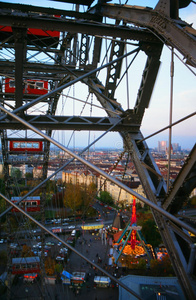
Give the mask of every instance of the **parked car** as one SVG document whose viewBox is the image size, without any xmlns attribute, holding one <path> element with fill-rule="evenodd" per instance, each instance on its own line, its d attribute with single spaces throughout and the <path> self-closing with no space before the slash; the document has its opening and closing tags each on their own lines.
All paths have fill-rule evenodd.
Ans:
<svg viewBox="0 0 196 300">
<path fill-rule="evenodd" d="M 64 261 L 64 257 L 58 256 L 56 258 L 57 261 Z"/>
<path fill-rule="evenodd" d="M 72 225 L 68 226 L 68 229 L 75 229 L 76 226 L 75 225 Z"/>
</svg>

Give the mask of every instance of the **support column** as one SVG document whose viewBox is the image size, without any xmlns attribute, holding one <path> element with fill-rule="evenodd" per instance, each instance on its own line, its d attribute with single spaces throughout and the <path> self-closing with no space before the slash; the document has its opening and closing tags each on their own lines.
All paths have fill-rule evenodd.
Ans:
<svg viewBox="0 0 196 300">
<path fill-rule="evenodd" d="M 15 107 L 17 108 L 22 106 L 23 102 L 23 90 L 25 87 L 23 83 L 23 64 L 25 60 L 26 56 L 26 34 L 27 30 L 23 28 L 14 28 L 16 27 L 12 28 L 14 36 L 15 42 Z"/>
</svg>

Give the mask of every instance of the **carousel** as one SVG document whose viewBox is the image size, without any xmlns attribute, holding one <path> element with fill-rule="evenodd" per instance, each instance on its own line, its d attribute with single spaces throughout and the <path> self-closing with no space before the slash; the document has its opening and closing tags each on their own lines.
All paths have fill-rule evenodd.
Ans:
<svg viewBox="0 0 196 300">
<path fill-rule="evenodd" d="M 144 258 L 144 256 L 147 260 L 151 259 L 147 250 L 149 245 L 147 245 L 142 236 L 141 231 L 142 226 L 137 226 L 136 217 L 136 199 L 137 198 L 133 197 L 132 211 L 132 215 L 130 220 L 122 231 L 121 227 L 122 228 L 123 227 L 122 223 L 122 219 L 119 213 L 118 214 L 115 220 L 114 219 L 113 227 L 112 227 L 115 232 L 113 235 L 113 245 L 114 253 L 113 260 L 114 264 L 118 264 L 118 260 L 122 265 L 126 263 L 125 262 L 128 255 L 130 259 L 131 259 L 133 263 L 138 263 L 138 259 L 140 258 Z"/>
</svg>

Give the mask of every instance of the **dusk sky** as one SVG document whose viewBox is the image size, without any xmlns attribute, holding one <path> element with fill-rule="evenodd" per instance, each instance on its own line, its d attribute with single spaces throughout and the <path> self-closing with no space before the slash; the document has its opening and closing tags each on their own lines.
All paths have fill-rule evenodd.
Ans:
<svg viewBox="0 0 196 300">
<path fill-rule="evenodd" d="M 151 99 L 149 107 L 146 111 L 143 120 L 141 130 L 145 137 L 168 125 L 169 119 L 170 95 L 170 71 L 171 51 L 165 45 L 161 57 L 161 65 L 153 93 Z M 196 93 L 195 75 L 181 62 L 175 56 L 174 61 L 174 80 L 173 103 L 173 115 L 172 120 L 174 122 L 196 111 L 195 97 Z M 196 131 L 196 118 L 195 116 L 175 126 L 172 131 L 172 142 L 181 144 L 183 149 L 192 148 L 195 143 Z M 134 70 L 129 76 L 130 109 L 134 106 L 137 94 L 137 87 L 141 80 L 141 73 L 144 67 L 144 61 L 142 57 L 140 63 L 136 65 Z M 97 144 L 96 147 L 113 147 L 118 149 L 122 147 L 122 140 L 118 133 L 110 133 Z M 88 142 L 98 137 L 99 133 L 82 133 L 75 133 L 74 138 L 69 146 L 80 146 L 85 147 Z M 196 28 L 196 5 L 191 3 L 188 7 L 180 10 L 180 18 L 188 23 L 193 23 L 193 28 Z M 64 9 L 72 9 L 66 5 L 60 2 L 52 1 L 40 1 L 35 0 L 31 1 L 4 1 L 8 2 L 37 5 L 38 6 L 47 6 Z M 157 147 L 159 141 L 164 140 L 168 141 L 168 130 L 149 139 L 148 138 L 147 143 L 149 147 Z M 123 85 L 118 90 L 116 94 L 117 101 L 122 104 L 123 109 L 127 109 L 124 99 L 128 98 L 126 89 Z M 128 5 L 137 5 L 146 6 L 154 8 L 158 1 L 150 0 L 138 0 L 132 1 L 128 0 Z M 55 138 L 57 138 L 66 145 L 69 141 L 70 133 L 66 132 L 62 133 L 55 133 Z M 85 101 L 85 96 L 82 95 L 82 91 L 76 85 L 74 93 L 74 97 L 81 98 Z M 93 109 L 92 115 L 107 115 L 104 111 Z M 77 108 L 72 106 L 72 113 L 70 110 L 70 116 L 73 112 L 77 114 Z M 70 103 L 66 108 L 66 114 L 69 113 Z M 138 75 L 137 82 L 132 83 Z M 119 3 L 119 1 L 111 1 L 114 3 Z M 177 51 L 176 53 L 183 59 L 183 58 Z M 100 104 L 94 100 L 97 105 Z M 195 69 L 192 70 L 196 73 Z"/>
</svg>

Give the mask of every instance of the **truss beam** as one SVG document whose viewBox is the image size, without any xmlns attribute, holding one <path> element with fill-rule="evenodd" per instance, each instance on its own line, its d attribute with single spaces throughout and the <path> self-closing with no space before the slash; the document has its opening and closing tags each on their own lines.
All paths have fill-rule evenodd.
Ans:
<svg viewBox="0 0 196 300">
<path fill-rule="evenodd" d="M 14 38 L 15 42 L 15 104 L 16 109 L 22 105 L 23 97 L 23 63 L 26 57 L 26 49 L 25 45 L 26 29 L 13 27 Z"/>
<path fill-rule="evenodd" d="M 8 15 L 6 10 L 3 14 L 3 10 L 1 10 L 0 13 L 1 18 L 0 25 L 5 26 L 11 26 L 16 23 L 21 28 L 43 28 L 46 30 L 51 30 L 51 29 L 62 32 L 66 31 L 72 33 L 81 33 L 90 35 L 94 36 L 98 36 L 120 37 L 124 39 L 128 39 L 138 41 L 144 41 L 148 42 L 149 40 L 153 43 L 161 43 L 157 37 L 147 30 L 133 27 L 123 26 L 118 26 L 106 24 L 99 23 L 99 24 L 91 22 L 78 20 L 68 20 L 59 18 L 58 20 L 53 18 L 48 19 L 38 18 L 28 18 L 28 15 L 19 17 L 15 15 L 10 10 L 10 15 Z M 0 38 L 1 37 L 0 41 L 4 40 L 1 32 Z M 6 43 L 4 46 L 6 47 Z"/>
<path fill-rule="evenodd" d="M 113 99 L 114 99 L 115 88 L 117 83 L 117 79 L 120 77 L 120 72 L 122 64 L 122 60 L 110 65 L 107 69 L 107 76 L 106 80 L 104 93 L 108 98 Z M 123 40 L 121 38 L 120 40 L 116 40 L 112 41 L 112 45 L 110 55 L 110 61 L 112 61 L 116 58 L 123 55 L 125 45 Z"/>
<path fill-rule="evenodd" d="M 52 130 L 52 129 L 57 130 L 84 130 L 97 131 L 108 130 L 111 126 L 119 121 L 119 118 L 103 117 L 92 117 L 68 116 L 46 115 L 25 115 L 25 120 L 37 128 L 41 130 L 45 129 Z M 134 114 L 131 122 L 125 119 L 122 120 L 112 131 L 118 132 L 123 130 L 129 132 L 135 133 L 137 134 L 139 130 L 140 124 L 137 123 L 136 120 L 134 122 Z M 18 122 L 12 119 L 10 120 L 6 118 L 4 121 L 0 121 L 0 125 L 2 129 L 25 129 L 25 126 L 23 126 Z"/>
<path fill-rule="evenodd" d="M 158 72 L 160 64 L 159 57 L 159 55 L 152 55 L 154 56 L 149 56 L 147 59 L 146 65 L 143 73 L 141 82 L 137 97 L 136 102 L 134 109 L 136 114 L 139 115 L 140 119 L 142 119 L 144 113 L 146 108 L 148 108 L 152 93 Z"/>
<path fill-rule="evenodd" d="M 99 20 L 98 16 L 91 16 L 93 15 L 87 12 L 86 13 L 82 13 L 75 11 L 71 11 L 46 7 L 37 6 L 31 5 L 20 4 L 12 3 L 0 2 L 0 8 L 4 8 L 14 10 L 18 10 L 24 13 L 29 12 L 43 14 L 47 14 L 52 16 L 55 15 L 60 15 L 70 17 L 74 17 L 78 19 L 87 19 L 97 21 Z M 78 2 L 83 2 L 83 5 L 88 5 L 94 1 L 90 0 L 78 1 L 77 0 L 74 2 L 76 3 L 76 1 L 80 4 L 82 4 Z M 70 3 L 75 1 L 65 1 L 63 1 L 65 2 L 69 2 Z"/>
<path fill-rule="evenodd" d="M 172 213 L 176 213 L 181 209 L 184 202 L 187 198 L 192 190 L 196 187 L 196 144 L 195 144 L 192 150 L 179 173 L 174 183 L 171 187 L 169 191 L 166 199 L 165 199 L 163 204 L 163 208 L 168 210 L 172 212 Z"/>
<path fill-rule="evenodd" d="M 97 13 L 103 16 L 111 18 L 117 20 L 122 20 L 127 23 L 130 23 L 147 28 L 152 31 L 161 36 L 165 43 L 177 49 L 187 60 L 190 64 L 196 67 L 196 51 L 195 53 L 196 40 L 193 34 L 192 36 L 187 28 L 191 28 L 191 26 L 185 22 L 178 22 L 178 20 L 173 20 L 167 15 L 155 10 L 149 8 L 130 6 L 125 5 L 105 4 L 101 4 L 91 9 L 91 12 L 96 14 Z"/>
</svg>

